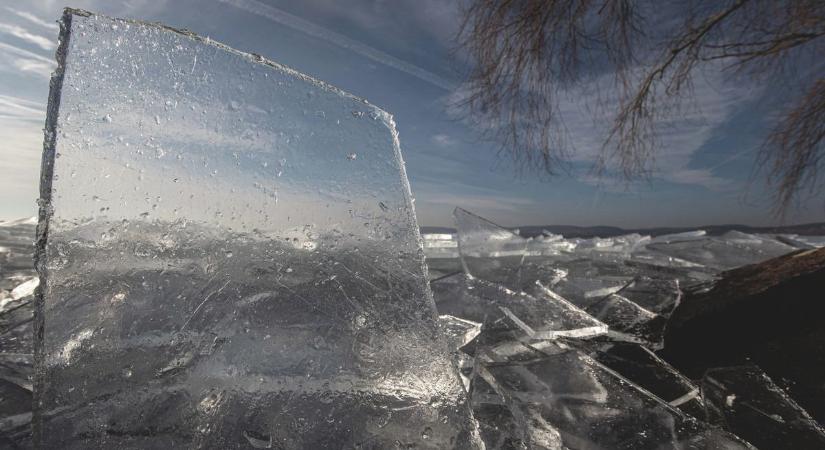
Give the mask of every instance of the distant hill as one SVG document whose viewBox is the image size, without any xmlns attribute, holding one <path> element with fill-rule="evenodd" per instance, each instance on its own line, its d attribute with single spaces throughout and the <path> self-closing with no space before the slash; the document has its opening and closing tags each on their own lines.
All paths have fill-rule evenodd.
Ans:
<svg viewBox="0 0 825 450">
<path fill-rule="evenodd" d="M 560 234 L 568 238 L 574 238 L 609 237 L 632 233 L 655 236 L 690 231 L 699 229 L 704 230 L 710 235 L 720 235 L 730 231 L 738 231 L 746 233 L 785 234 L 812 235 L 825 235 L 825 222 L 807 224 L 767 227 L 756 227 L 738 224 L 714 225 L 695 227 L 666 227 L 626 229 L 609 226 L 592 226 L 588 227 L 567 225 L 521 226 L 511 229 L 518 229 L 520 236 L 531 237 L 541 235 L 543 230 L 556 234 Z M 421 233 L 455 233 L 456 229 L 447 227 L 421 227 Z"/>
<path fill-rule="evenodd" d="M 511 228 L 518 230 L 521 236 L 530 237 L 541 235 L 543 230 L 569 238 L 611 237 L 626 234 L 635 233 L 654 236 L 698 230 L 704 230 L 710 235 L 721 235 L 732 230 L 748 233 L 783 234 L 792 234 L 816 236 L 825 236 L 825 222 L 784 226 L 766 227 L 756 227 L 738 224 L 712 225 L 697 227 L 666 227 L 625 229 L 618 227 L 608 226 L 534 225 Z M 37 222 L 36 217 L 6 221 L 0 220 L 0 228 L 34 228 Z M 420 228 L 422 234 L 441 233 L 455 233 L 456 229 L 448 227 L 439 227 L 425 226 Z"/>
</svg>

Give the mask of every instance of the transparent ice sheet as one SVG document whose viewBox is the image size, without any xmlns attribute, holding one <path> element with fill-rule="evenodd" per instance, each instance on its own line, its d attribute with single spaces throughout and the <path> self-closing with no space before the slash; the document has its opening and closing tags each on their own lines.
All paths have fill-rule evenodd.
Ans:
<svg viewBox="0 0 825 450">
<path fill-rule="evenodd" d="M 560 298 L 544 295 L 536 296 L 510 290 L 500 285 L 459 274 L 439 280 L 435 281 L 431 284 L 440 314 L 448 314 L 462 319 L 484 324 L 486 330 L 495 329 L 518 330 L 529 339 L 557 339 L 563 337 L 586 337 L 607 333 L 607 326 L 592 317 L 574 305 Z"/>
<path fill-rule="evenodd" d="M 176 447 L 371 448 L 413 445 L 418 448 L 473 447 L 471 419 L 464 392 L 438 328 L 424 267 L 421 245 L 392 117 L 370 104 L 285 67 L 174 29 L 66 10 L 49 106 L 41 197 L 38 268 L 44 284 L 38 307 L 37 373 L 35 430 L 45 448 L 172 448 Z"/>
<path fill-rule="evenodd" d="M 458 246 L 463 268 L 467 274 L 490 281 L 503 284 L 510 288 L 519 289 L 521 269 L 527 250 L 528 240 L 516 234 L 509 230 L 461 208 L 456 208 L 453 213 L 457 231 Z"/>
</svg>

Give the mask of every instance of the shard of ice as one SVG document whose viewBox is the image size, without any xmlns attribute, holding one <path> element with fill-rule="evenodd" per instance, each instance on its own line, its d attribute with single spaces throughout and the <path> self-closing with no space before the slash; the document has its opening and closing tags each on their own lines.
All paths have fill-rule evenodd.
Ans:
<svg viewBox="0 0 825 450">
<path fill-rule="evenodd" d="M 593 344 L 589 346 L 592 350 L 588 352 L 593 358 L 661 399 L 696 418 L 704 419 L 704 406 L 701 400 L 699 388 L 678 371 L 645 347 L 632 343 L 607 341 L 599 344 Z"/>
<path fill-rule="evenodd" d="M 649 311 L 660 314 L 667 314 L 673 310 L 681 299 L 682 293 L 678 279 L 654 278 L 643 276 L 639 276 L 616 293 Z"/>
<path fill-rule="evenodd" d="M 532 436 L 558 436 L 548 448 L 626 449 L 703 448 L 746 449 L 753 448 L 729 434 L 715 430 L 686 415 L 603 366 L 589 356 L 560 344 L 549 343 L 550 348 L 537 352 L 535 358 L 524 361 L 508 361 L 486 352 L 476 360 L 477 374 L 501 396 L 522 430 L 513 434 L 525 440 L 528 448 L 534 444 Z"/>
<path fill-rule="evenodd" d="M 613 292 L 614 287 L 603 291 L 598 291 L 601 295 L 593 295 L 584 301 L 573 302 L 588 314 L 609 328 L 607 335 L 617 340 L 642 344 L 655 349 L 661 348 L 666 319 Z M 538 281 L 534 293 L 540 292 L 549 297 L 558 298 L 565 300 L 566 298 Z M 615 287 L 615 291 L 619 291 L 620 287 Z"/>
<path fill-rule="evenodd" d="M 774 241 L 751 239 L 742 239 L 743 234 L 738 232 L 719 237 L 711 236 L 690 240 L 667 242 L 654 242 L 645 246 L 647 250 L 688 262 L 721 270 L 725 270 L 756 263 L 775 257 L 780 256 L 794 250 L 794 247 Z"/>
<path fill-rule="evenodd" d="M 49 104 L 41 186 L 38 261 L 43 290 L 38 302 L 35 437 L 44 448 L 391 448 L 461 448 L 477 445 L 465 393 L 438 328 L 426 277 L 419 235 L 392 117 L 368 103 L 283 66 L 188 33 L 160 26 L 66 10 Z"/>
<path fill-rule="evenodd" d="M 457 230 L 458 247 L 463 268 L 468 275 L 503 284 L 510 288 L 519 289 L 521 268 L 525 257 L 528 244 L 528 240 L 511 231 L 461 208 L 456 208 L 453 213 Z"/>
<path fill-rule="evenodd" d="M 486 325 L 488 330 L 492 327 L 497 329 L 518 330 L 530 339 L 556 339 L 562 337 L 586 337 L 607 333 L 607 326 L 565 300 L 549 296 L 538 297 L 522 292 L 516 292 L 494 283 L 460 274 L 435 281 L 431 284 L 436 300 L 436 306 L 440 314 L 446 314 Z"/>
<path fill-rule="evenodd" d="M 768 449 L 775 448 L 825 448 L 825 429 L 798 405 L 761 370 L 754 366 L 734 366 L 709 369 L 702 378 L 702 394 L 705 400 L 708 420 L 737 434 L 760 448 Z"/>
</svg>

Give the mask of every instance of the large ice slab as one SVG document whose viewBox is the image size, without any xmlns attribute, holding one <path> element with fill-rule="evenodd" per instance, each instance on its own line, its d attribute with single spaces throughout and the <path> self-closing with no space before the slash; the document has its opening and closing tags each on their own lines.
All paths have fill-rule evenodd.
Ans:
<svg viewBox="0 0 825 450">
<path fill-rule="evenodd" d="M 282 66 L 193 35 L 159 26 L 67 10 L 63 18 L 58 69 L 52 82 L 43 166 L 38 265 L 43 287 L 39 306 L 35 430 L 45 448 L 391 448 L 460 448 L 475 446 L 467 399 L 438 328 L 424 267 L 421 244 L 394 124 L 390 115 L 362 100 Z"/>
</svg>

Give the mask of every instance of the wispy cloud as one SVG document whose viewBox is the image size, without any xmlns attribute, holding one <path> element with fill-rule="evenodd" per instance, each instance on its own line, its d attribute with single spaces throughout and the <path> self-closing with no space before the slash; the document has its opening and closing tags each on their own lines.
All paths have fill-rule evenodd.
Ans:
<svg viewBox="0 0 825 450">
<path fill-rule="evenodd" d="M 440 88 L 451 91 L 457 87 L 457 83 L 440 76 L 411 63 L 338 33 L 259 1 L 255 0 L 217 0 L 220 2 L 268 19 L 281 25 L 289 27 L 311 36 L 348 50 L 379 63 L 408 74 Z"/>
<path fill-rule="evenodd" d="M 0 117 L 29 121 L 42 122 L 45 118 L 45 111 L 42 104 L 29 100 L 17 97 L 0 94 Z"/>
<path fill-rule="evenodd" d="M 26 11 L 22 11 L 9 7 L 4 8 L 10 12 L 34 24 L 50 30 L 56 31 L 59 30 L 59 26 L 55 23 L 46 21 Z"/>
<path fill-rule="evenodd" d="M 12 67 L 19 71 L 32 73 L 45 78 L 49 78 L 53 69 L 56 65 L 55 61 L 27 50 L 2 42 L 0 42 L 0 56 Z"/>
<path fill-rule="evenodd" d="M 696 155 L 710 140 L 720 127 L 725 125 L 746 103 L 762 94 L 762 88 L 752 83 L 734 83 L 726 81 L 721 68 L 710 68 L 694 79 L 690 98 L 686 102 L 686 106 L 668 118 L 656 124 L 658 151 L 655 157 L 653 180 L 701 186 L 711 190 L 720 190 L 732 187 L 730 182 L 713 174 L 716 167 L 705 168 L 697 167 Z M 612 75 L 609 74 L 573 89 L 558 94 L 558 112 L 563 122 L 564 142 L 571 147 L 570 159 L 579 166 L 586 167 L 594 163 L 601 154 L 611 123 L 611 116 L 618 108 L 618 99 L 612 84 Z M 448 113 L 454 118 L 463 119 L 479 132 L 494 130 L 492 122 L 470 122 L 462 100 L 466 98 L 467 91 L 459 89 L 446 97 Z M 611 192 L 635 190 L 634 186 L 627 186 L 622 182 L 594 177 L 586 169 L 578 172 L 577 179 L 584 183 L 597 186 Z"/>
<path fill-rule="evenodd" d="M 440 133 L 432 136 L 431 141 L 440 147 L 448 147 L 452 146 L 456 144 L 456 140 L 447 134 Z"/>
<path fill-rule="evenodd" d="M 729 189 L 733 187 L 734 181 L 714 175 L 711 169 L 686 169 L 676 170 L 668 173 L 668 180 L 674 183 L 680 184 L 699 185 L 713 191 L 721 191 Z"/>
<path fill-rule="evenodd" d="M 53 40 L 43 36 L 33 33 L 22 27 L 16 25 L 4 23 L 0 23 L 0 33 L 7 34 L 38 46 L 44 50 L 53 50 L 56 46 Z"/>
<path fill-rule="evenodd" d="M 441 183 L 425 181 L 415 181 L 411 183 L 417 199 L 417 210 L 421 223 L 428 224 L 439 224 L 444 225 L 452 222 L 451 215 L 453 209 L 458 206 L 507 226 L 513 226 L 519 224 L 512 218 L 522 216 L 529 210 L 538 206 L 535 200 L 492 188 L 482 187 L 457 179 L 453 179 L 448 189 Z"/>
<path fill-rule="evenodd" d="M 0 217 L 13 218 L 33 215 L 36 211 L 37 188 L 39 183 L 39 162 L 43 143 L 42 120 L 38 122 L 0 114 L 0 166 L 2 170 L 0 196 Z M 0 104 L 0 111 L 13 109 Z"/>
</svg>

